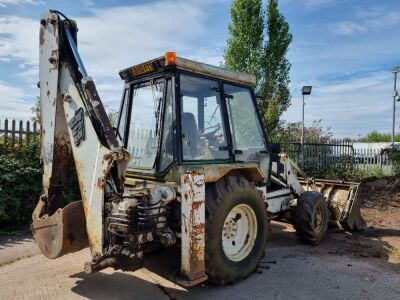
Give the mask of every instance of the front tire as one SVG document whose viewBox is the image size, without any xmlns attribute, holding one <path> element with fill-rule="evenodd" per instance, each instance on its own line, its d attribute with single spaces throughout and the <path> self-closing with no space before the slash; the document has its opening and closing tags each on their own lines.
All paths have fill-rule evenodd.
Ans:
<svg viewBox="0 0 400 300">
<path fill-rule="evenodd" d="M 302 241 L 314 245 L 319 244 L 325 236 L 329 219 L 329 212 L 326 200 L 321 193 L 313 191 L 306 191 L 300 195 L 299 199 L 298 199 L 295 213 L 294 224 L 297 234 Z"/>
<path fill-rule="evenodd" d="M 209 277 L 209 281 L 221 285 L 237 281 L 247 276 L 257 268 L 257 265 L 263 254 L 266 237 L 266 226 L 267 222 L 266 210 L 266 206 L 262 198 L 261 194 L 252 183 L 240 176 L 229 176 L 220 180 L 216 183 L 208 185 L 206 189 L 206 271 Z"/>
</svg>

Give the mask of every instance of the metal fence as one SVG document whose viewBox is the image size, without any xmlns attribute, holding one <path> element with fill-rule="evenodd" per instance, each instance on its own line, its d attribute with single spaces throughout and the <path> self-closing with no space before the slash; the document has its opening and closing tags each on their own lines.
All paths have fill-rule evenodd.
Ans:
<svg viewBox="0 0 400 300">
<path fill-rule="evenodd" d="M 149 151 L 156 149 L 157 144 L 156 139 L 155 132 L 146 128 L 138 127 L 133 124 L 129 134 L 129 140 L 136 141 L 132 145 L 128 145 L 128 152 L 131 154 L 131 158 L 134 163 L 139 165 L 143 163 L 143 158 L 146 154 L 145 155 L 146 150 Z"/>
<path fill-rule="evenodd" d="M 380 149 L 362 148 L 354 147 L 354 142 L 347 140 L 331 139 L 322 141 L 314 140 L 306 140 L 304 144 L 304 162 L 302 166 L 301 159 L 302 148 L 300 142 L 296 141 L 285 141 L 282 145 L 282 150 L 286 152 L 290 157 L 305 169 L 325 170 L 335 168 L 352 168 L 368 170 L 373 169 L 379 169 L 386 173 L 392 172 L 392 166 L 387 154 Z M 40 128 L 36 122 L 10 120 L 6 119 L 0 122 L 0 139 L 9 144 L 28 144 L 34 139 L 39 138 L 40 134 Z M 134 159 L 141 160 L 145 148 L 153 146 L 148 143 L 155 141 L 154 132 L 141 128 L 135 128 L 131 133 L 131 137 L 136 141 L 136 145 L 131 145 L 128 149 Z"/>
<path fill-rule="evenodd" d="M 392 169 L 392 166 L 387 154 L 381 150 L 384 148 L 373 149 L 369 148 L 356 148 L 352 141 L 347 140 L 331 139 L 333 140 L 317 141 L 308 141 L 304 143 L 304 161 L 302 165 L 302 148 L 300 142 L 295 141 L 284 143 L 283 150 L 295 161 L 305 169 L 324 170 L 336 168 L 351 168 L 367 170 L 378 169 L 385 173 L 391 173 Z"/>
<path fill-rule="evenodd" d="M 387 153 L 383 152 L 382 153 L 382 149 L 354 149 L 353 166 L 354 168 L 367 170 L 374 169 L 380 169 L 384 173 L 388 174 L 392 172 L 392 165 L 388 157 Z"/>
<path fill-rule="evenodd" d="M 0 138 L 6 143 L 17 144 L 17 143 L 21 144 L 26 143 L 24 144 L 29 144 L 32 140 L 38 138 L 40 134 L 40 130 L 36 122 L 27 121 L 24 123 L 21 119 L 18 123 L 15 119 L 11 120 L 5 119 L 4 121 L 0 120 Z"/>
</svg>

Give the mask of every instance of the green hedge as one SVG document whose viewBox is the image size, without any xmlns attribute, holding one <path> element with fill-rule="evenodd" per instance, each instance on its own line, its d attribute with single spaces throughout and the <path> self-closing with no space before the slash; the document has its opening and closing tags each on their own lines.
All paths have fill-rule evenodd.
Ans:
<svg viewBox="0 0 400 300">
<path fill-rule="evenodd" d="M 400 145 L 396 144 L 398 145 L 391 146 L 385 149 L 384 152 L 388 154 L 389 159 L 391 162 L 393 166 L 393 173 L 396 175 L 400 175 Z"/>
<path fill-rule="evenodd" d="M 34 140 L 28 145 L 7 145 L 0 141 L 0 227 L 26 225 L 30 223 L 32 212 L 40 196 L 42 189 L 42 167 L 39 160 L 40 146 L 38 141 Z"/>
</svg>

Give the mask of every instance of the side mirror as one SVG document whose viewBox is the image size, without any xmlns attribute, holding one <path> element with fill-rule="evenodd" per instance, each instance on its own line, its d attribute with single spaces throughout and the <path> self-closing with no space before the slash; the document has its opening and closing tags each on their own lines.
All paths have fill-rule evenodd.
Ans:
<svg viewBox="0 0 400 300">
<path fill-rule="evenodd" d="M 278 143 L 274 143 L 270 145 L 271 152 L 274 154 L 279 154 L 281 151 L 281 145 Z"/>
</svg>

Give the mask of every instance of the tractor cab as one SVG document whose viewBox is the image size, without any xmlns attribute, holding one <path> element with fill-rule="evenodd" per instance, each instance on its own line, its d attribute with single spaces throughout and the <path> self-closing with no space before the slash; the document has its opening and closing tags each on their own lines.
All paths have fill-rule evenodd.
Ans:
<svg viewBox="0 0 400 300">
<path fill-rule="evenodd" d="M 267 140 L 257 108 L 253 87 L 255 83 L 255 77 L 245 73 L 232 72 L 225 69 L 179 57 L 173 52 L 168 52 L 165 56 L 122 70 L 119 75 L 125 82 L 117 129 L 124 146 L 131 155 L 127 173 L 145 174 L 155 176 L 163 176 L 175 165 L 209 165 L 256 162 L 267 154 Z"/>
</svg>

